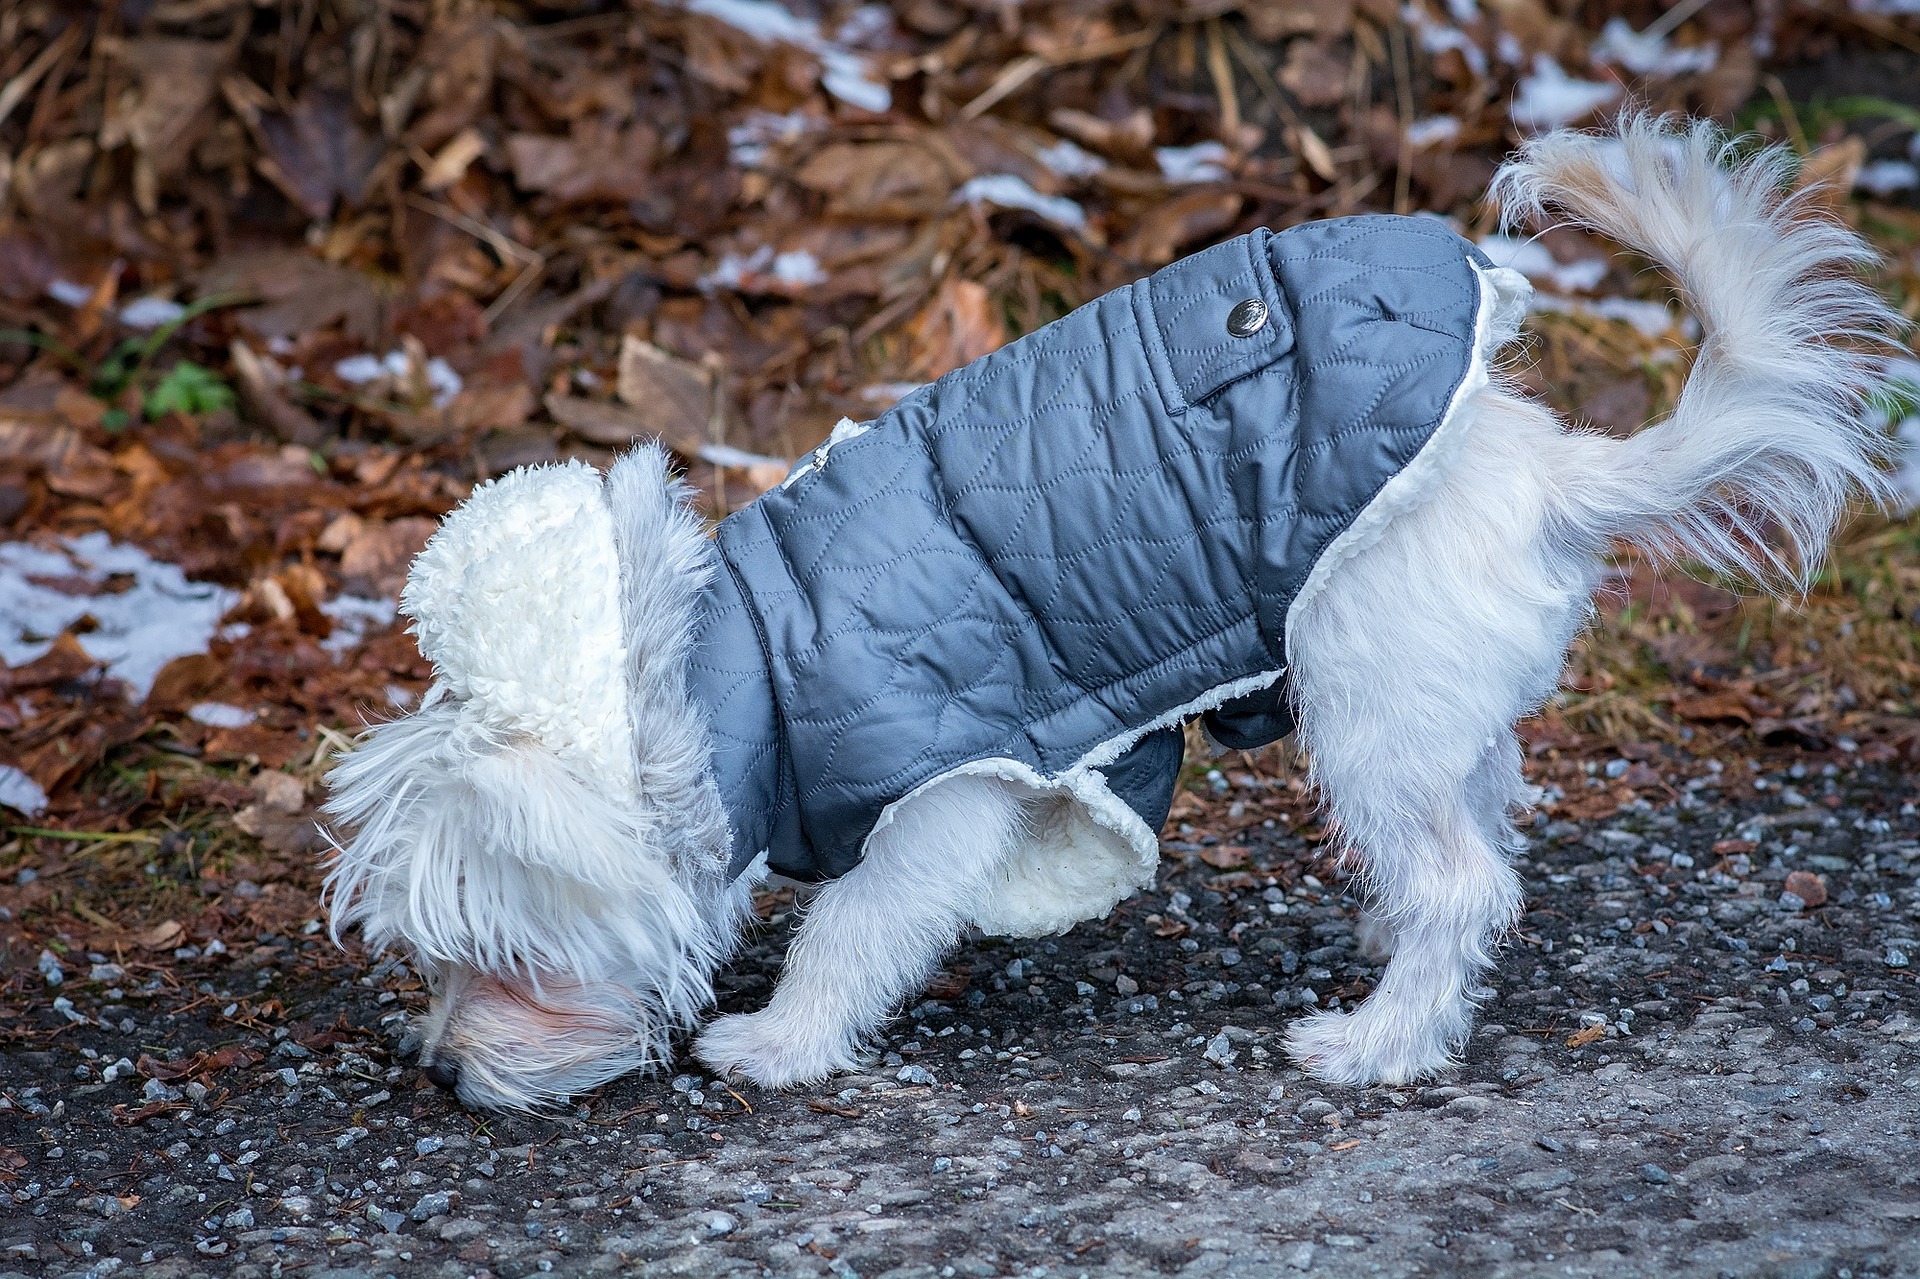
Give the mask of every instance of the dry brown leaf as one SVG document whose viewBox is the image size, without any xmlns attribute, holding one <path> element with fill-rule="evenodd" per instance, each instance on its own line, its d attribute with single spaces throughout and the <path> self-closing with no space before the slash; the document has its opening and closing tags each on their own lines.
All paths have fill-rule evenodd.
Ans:
<svg viewBox="0 0 1920 1279">
<path fill-rule="evenodd" d="M 146 931 L 139 933 L 135 938 L 136 943 L 148 950 L 162 951 L 175 948 L 183 943 L 186 935 L 183 925 L 174 920 L 167 920 Z"/>
<path fill-rule="evenodd" d="M 1201 861 L 1218 869 L 1229 870 L 1244 865 L 1248 860 L 1251 850 L 1246 846 L 1231 844 L 1218 844 L 1204 847 L 1197 854 Z"/>
<path fill-rule="evenodd" d="M 175 658 L 162 667 L 155 678 L 146 700 L 147 708 L 157 711 L 182 711 L 205 699 L 207 693 L 217 684 L 224 672 L 223 664 L 210 654 L 201 653 Z"/>
<path fill-rule="evenodd" d="M 1121 255 L 1131 260 L 1152 266 L 1164 265 L 1176 259 L 1183 247 L 1215 235 L 1233 224 L 1241 213 L 1243 198 L 1234 192 L 1202 188 L 1154 205 L 1139 221 L 1134 231 L 1120 246 Z"/>
<path fill-rule="evenodd" d="M 393 597 L 399 594 L 412 559 L 425 545 L 437 526 L 436 521 L 421 517 L 406 517 L 390 521 L 365 521 L 355 529 L 341 553 L 340 569 L 347 591 L 378 597 Z"/>
<path fill-rule="evenodd" d="M 648 125 L 639 123 L 625 129 L 610 129 L 595 121 L 582 123 L 569 138 L 523 133 L 509 136 L 505 148 L 518 186 L 527 191 L 545 193 L 563 202 L 593 199 L 623 200 L 643 196 L 652 188 L 652 173 L 659 146 L 658 134 Z"/>
<path fill-rule="evenodd" d="M 151 216 L 158 208 L 159 183 L 184 169 L 193 146 L 215 121 L 213 106 L 222 80 L 239 49 L 232 41 L 204 41 L 149 37 L 130 40 L 102 39 L 101 50 L 113 57 L 135 81 L 135 87 L 108 101 L 108 115 L 100 133 L 100 145 L 108 150 L 127 142 L 135 148 L 134 195 L 141 210 Z"/>
<path fill-rule="evenodd" d="M 1699 722 L 1734 721 L 1744 724 L 1753 724 L 1754 714 L 1743 697 L 1731 692 L 1717 692 L 1697 696 L 1681 698 L 1673 703 L 1673 710 L 1676 715 Z"/>
<path fill-rule="evenodd" d="M 1857 135 L 1849 135 L 1841 141 L 1817 149 L 1804 158 L 1796 184 L 1797 188 L 1808 193 L 1816 204 L 1837 215 L 1847 206 L 1858 173 L 1867 156 L 1866 142 Z"/>
<path fill-rule="evenodd" d="M 523 381 L 507 385 L 477 385 L 465 387 L 440 412 L 449 427 L 463 433 L 510 430 L 523 426 L 531 415 L 535 404 L 533 392 Z"/>
<path fill-rule="evenodd" d="M 234 825 L 243 832 L 254 837 L 270 850 L 289 856 L 306 856 L 321 853 L 328 847 L 328 841 L 320 830 L 312 812 L 280 810 L 265 801 L 245 807 L 233 815 Z"/>
<path fill-rule="evenodd" d="M 1242 10 L 1254 39 L 1264 43 L 1276 43 L 1288 36 L 1312 34 L 1335 39 L 1352 31 L 1354 0 L 1290 0 L 1286 3 L 1248 4 Z"/>
<path fill-rule="evenodd" d="M 350 206 L 359 202 L 385 149 L 358 124 L 345 97 L 318 88 L 307 93 L 287 112 L 264 112 L 258 117 L 257 130 L 262 149 L 255 166 L 313 219 L 329 216 L 338 200 Z"/>
<path fill-rule="evenodd" d="M 1049 113 L 1048 120 L 1053 127 L 1088 148 L 1130 165 L 1152 166 L 1152 151 L 1155 135 L 1152 114 L 1146 108 L 1139 108 L 1118 119 L 1109 119 L 1072 108 L 1058 108 Z"/>
<path fill-rule="evenodd" d="M 1784 891 L 1800 898 L 1811 909 L 1825 904 L 1828 899 L 1828 890 L 1824 879 L 1817 874 L 1797 870 L 1789 873 L 1783 886 Z"/>
<path fill-rule="evenodd" d="M 833 142 L 813 154 L 795 175 L 802 184 L 825 195 L 829 213 L 876 218 L 920 218 L 943 209 L 959 178 L 930 148 L 912 142 L 884 141 L 867 143 Z"/>
<path fill-rule="evenodd" d="M 913 353 L 912 366 L 918 376 L 931 381 L 1001 347 L 1008 340 L 1004 326 L 984 285 L 950 275 L 942 284 L 935 297 L 908 326 Z"/>
<path fill-rule="evenodd" d="M 485 153 L 486 143 L 479 131 L 469 126 L 447 141 L 432 157 L 422 173 L 421 188 L 429 192 L 442 191 L 459 181 L 473 162 Z"/>
<path fill-rule="evenodd" d="M 1347 96 L 1350 74 L 1351 59 L 1327 40 L 1301 40 L 1291 43 L 1277 79 L 1304 106 L 1310 108 L 1326 107 L 1339 103 Z"/>
<path fill-rule="evenodd" d="M 660 433 L 648 429 L 648 418 L 635 409 L 621 404 L 550 393 L 544 401 L 547 411 L 557 422 L 587 442 L 615 448 L 628 446 L 636 440 Z M 696 438 L 689 434 L 684 437 L 689 444 Z M 667 439 L 669 446 L 679 448 L 672 439 Z"/>
<path fill-rule="evenodd" d="M 55 638 L 51 647 L 39 657 L 16 668 L 8 669 L 0 666 L 0 690 L 15 691 L 44 687 L 76 679 L 90 671 L 100 663 L 85 651 L 71 633 L 64 631 Z"/>
<path fill-rule="evenodd" d="M 417 81 L 419 95 L 430 110 L 407 130 L 409 143 L 430 151 L 475 122 L 488 107 L 493 84 L 499 30 L 492 14 L 482 5 L 448 4 L 434 6 L 435 21 L 428 31 L 416 66 L 426 75 Z M 397 91 L 381 104 L 383 121 L 391 133 L 398 133 L 410 106 L 404 93 Z"/>
<path fill-rule="evenodd" d="M 277 363 L 258 355 L 243 341 L 236 339 L 230 344 L 229 354 L 243 401 L 256 419 L 282 440 L 308 446 L 319 444 L 326 438 L 326 432 L 313 416 L 291 402 L 285 393 L 286 376 Z"/>
<path fill-rule="evenodd" d="M 621 342 L 617 386 L 618 397 L 631 409 L 644 434 L 658 435 L 678 451 L 689 453 L 707 438 L 709 423 L 714 411 L 714 389 L 707 370 L 629 334 Z M 560 397 L 564 411 L 574 413 L 574 421 L 586 422 L 590 414 L 567 402 L 568 397 Z M 573 430 L 573 424 L 561 418 Z"/>
<path fill-rule="evenodd" d="M 329 264 L 300 251 L 272 250 L 263 252 L 230 254 L 217 259 L 197 280 L 202 294 L 234 293 L 260 298 L 264 304 L 238 311 L 237 322 L 250 333 L 264 339 L 306 337 L 341 321 L 349 338 L 370 346 L 380 337 L 384 301 L 370 279 L 359 272 Z"/>
<path fill-rule="evenodd" d="M 1606 1028 L 1602 1024 L 1583 1028 L 1568 1036 L 1565 1041 L 1565 1046 L 1569 1048 L 1579 1048 L 1599 1041 L 1605 1038 Z"/>
<path fill-rule="evenodd" d="M 1323 139 L 1309 126 L 1302 124 L 1292 132 L 1294 144 L 1300 156 L 1316 176 L 1329 183 L 1338 182 L 1338 173 L 1331 150 Z"/>
</svg>

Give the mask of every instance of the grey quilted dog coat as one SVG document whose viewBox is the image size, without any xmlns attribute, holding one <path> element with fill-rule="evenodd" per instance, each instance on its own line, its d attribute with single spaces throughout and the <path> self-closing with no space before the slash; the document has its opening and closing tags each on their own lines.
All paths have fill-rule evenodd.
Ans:
<svg viewBox="0 0 1920 1279">
<path fill-rule="evenodd" d="M 1407 498 L 1463 400 L 1486 381 L 1486 360 L 1517 284 L 1437 220 L 1363 216 L 1244 236 L 1201 252 L 1099 300 L 911 394 L 871 424 L 844 423 L 784 484 L 720 524 L 713 546 L 720 561 L 702 606 L 689 684 L 710 725 L 713 772 L 732 827 L 735 875 L 764 852 L 770 869 L 803 881 L 849 872 L 896 804 L 955 772 L 992 773 L 1065 798 L 1063 822 L 1037 838 L 1035 874 L 1048 876 L 1047 858 L 1077 857 L 1107 867 L 1075 917 L 1102 912 L 1150 876 L 1182 756 L 1181 721 L 1203 714 L 1215 739 L 1250 748 L 1290 731 L 1284 683 L 1288 613 L 1387 516 L 1396 485 Z M 1072 923 L 1054 907 L 1011 903 L 982 925 L 1010 932 L 1051 932 Z"/>
</svg>

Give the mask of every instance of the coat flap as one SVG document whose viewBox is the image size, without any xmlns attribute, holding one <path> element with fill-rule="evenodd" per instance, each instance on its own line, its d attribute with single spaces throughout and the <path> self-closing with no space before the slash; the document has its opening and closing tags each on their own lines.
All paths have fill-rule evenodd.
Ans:
<svg viewBox="0 0 1920 1279">
<path fill-rule="evenodd" d="M 1226 385 L 1268 365 L 1291 350 L 1293 343 L 1292 319 L 1282 301 L 1268 260 L 1267 245 L 1273 234 L 1264 228 L 1204 250 L 1173 264 L 1134 285 L 1135 306 L 1149 356 L 1170 412 L 1178 414 Z M 1257 303 L 1266 310 L 1256 329 L 1241 336 L 1230 329 L 1229 320 L 1244 303 Z"/>
</svg>

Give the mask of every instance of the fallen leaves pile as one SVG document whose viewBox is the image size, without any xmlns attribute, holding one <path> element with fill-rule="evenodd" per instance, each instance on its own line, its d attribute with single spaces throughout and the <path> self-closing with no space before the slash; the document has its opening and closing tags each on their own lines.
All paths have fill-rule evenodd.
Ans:
<svg viewBox="0 0 1920 1279">
<path fill-rule="evenodd" d="M 1639 103 L 1724 116 L 1798 148 L 1830 204 L 1888 250 L 1887 291 L 1912 314 L 1920 305 L 1914 106 L 1824 84 L 1822 65 L 1916 67 L 1920 23 L 1875 0 L 1741 6 L 1370 0 L 977 3 L 955 0 L 824 6 L 733 0 L 481 4 L 468 0 L 126 0 L 101 6 L 25 0 L 0 12 L 0 797 L 13 824 L 0 850 L 7 947 L 159 955 L 241 934 L 296 930 L 316 916 L 314 799 L 329 756 L 363 724 L 413 705 L 429 675 L 392 612 L 409 557 L 474 482 L 519 464 L 578 456 L 599 463 L 636 436 L 662 436 L 718 516 L 772 485 L 842 417 L 871 418 L 904 392 L 1182 254 L 1245 230 L 1361 211 L 1434 211 L 1534 278 L 1542 298 L 1526 380 L 1605 430 L 1631 430 L 1670 402 L 1684 372 L 1684 325 L 1657 281 L 1575 232 L 1506 240 L 1477 197 L 1503 151 L 1527 132 Z M 1911 759 L 1920 575 L 1910 524 L 1861 525 L 1805 607 L 1780 607 L 1627 567 L 1555 705 L 1525 729 L 1548 813 L 1587 819 L 1633 801 L 1666 802 L 1714 761 L 1736 794 L 1746 759 L 1786 751 L 1819 761 Z M 1242 823 L 1313 818 L 1298 776 L 1237 814 L 1199 788 L 1182 803 L 1229 846 Z M 15 1008 L 38 980 L 16 968 L 0 1007 Z M 1293 777 L 1269 757 L 1222 764 Z"/>
</svg>

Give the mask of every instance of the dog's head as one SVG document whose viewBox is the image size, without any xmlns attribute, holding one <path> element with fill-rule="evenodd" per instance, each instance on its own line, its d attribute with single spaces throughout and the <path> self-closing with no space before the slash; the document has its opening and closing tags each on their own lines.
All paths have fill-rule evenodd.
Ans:
<svg viewBox="0 0 1920 1279">
<path fill-rule="evenodd" d="M 520 471 L 480 490 L 449 518 L 414 564 L 402 602 L 437 681 L 415 714 L 374 728 L 332 771 L 328 809 L 344 831 L 328 875 L 334 930 L 358 924 L 370 946 L 406 952 L 434 991 L 420 1059 L 429 1076 L 473 1107 L 535 1109 L 664 1058 L 668 1037 L 710 999 L 710 973 L 731 943 L 739 894 L 725 886 L 726 821 L 707 771 L 704 729 L 685 694 L 684 668 L 695 602 L 708 570 L 703 535 L 657 449 L 638 449 L 605 479 L 582 466 Z"/>
</svg>

